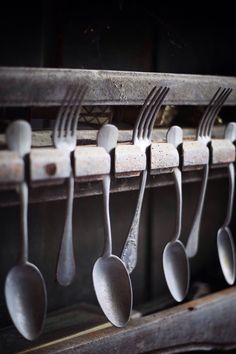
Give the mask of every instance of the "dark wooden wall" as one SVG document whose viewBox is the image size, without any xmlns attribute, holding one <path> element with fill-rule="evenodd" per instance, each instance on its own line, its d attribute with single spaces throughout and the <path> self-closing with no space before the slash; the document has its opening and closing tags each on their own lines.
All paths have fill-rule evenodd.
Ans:
<svg viewBox="0 0 236 354">
<path fill-rule="evenodd" d="M 143 71 L 228 75 L 235 75 L 236 48 L 235 43 L 236 26 L 232 4 L 214 6 L 209 9 L 199 3 L 182 6 L 178 3 L 174 4 L 163 2 L 125 0 L 101 1 L 41 1 L 27 4 L 23 2 L 7 3 L 1 5 L 0 38 L 0 65 L 20 66 L 59 67 Z"/>
</svg>

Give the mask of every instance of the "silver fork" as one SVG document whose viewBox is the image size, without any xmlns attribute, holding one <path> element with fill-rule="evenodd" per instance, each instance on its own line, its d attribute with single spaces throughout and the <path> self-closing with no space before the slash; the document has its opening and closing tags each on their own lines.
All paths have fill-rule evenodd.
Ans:
<svg viewBox="0 0 236 354">
<path fill-rule="evenodd" d="M 228 88 L 228 89 L 219 88 L 213 96 L 202 117 L 197 130 L 197 140 L 202 142 L 207 145 L 211 140 L 212 129 L 216 118 L 223 105 L 233 89 Z M 186 251 L 189 258 L 193 257 L 197 254 L 199 241 L 200 228 L 203 208 L 206 192 L 208 178 L 209 172 L 209 164 L 205 164 L 204 171 L 202 181 L 200 194 L 197 207 L 194 218 L 193 223 L 188 239 L 186 247 Z"/>
<path fill-rule="evenodd" d="M 76 135 L 77 125 L 80 113 L 82 101 L 86 91 L 86 86 L 73 87 L 68 90 L 58 114 L 54 127 L 53 134 L 53 141 L 54 145 L 57 149 L 66 150 L 70 155 L 76 146 Z M 67 286 L 71 283 L 75 275 L 75 260 L 73 244 L 73 236 L 72 223 L 73 207 L 74 185 L 74 178 L 72 168 L 68 180 L 68 190 L 66 212 L 65 222 L 62 237 L 57 266 L 56 277 L 60 285 Z"/>
<path fill-rule="evenodd" d="M 164 87 L 159 87 L 161 88 L 154 87 L 149 94 L 146 99 L 141 110 L 137 120 L 134 128 L 133 133 L 132 141 L 134 145 L 138 145 L 144 151 L 146 151 L 147 147 L 151 145 L 151 137 L 156 117 L 159 110 L 170 88 Z M 138 199 L 135 211 L 129 232 L 122 251 L 121 258 L 123 262 L 124 262 L 129 273 L 133 271 L 136 265 L 137 261 L 137 249 L 138 243 L 139 225 L 142 205 L 146 183 L 147 177 L 147 166 L 146 169 L 142 172 Z"/>
</svg>

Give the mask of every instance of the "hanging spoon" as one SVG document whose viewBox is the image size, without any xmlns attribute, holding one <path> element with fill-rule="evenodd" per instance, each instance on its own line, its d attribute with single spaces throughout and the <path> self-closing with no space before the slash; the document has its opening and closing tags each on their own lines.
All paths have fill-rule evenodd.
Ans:
<svg viewBox="0 0 236 354">
<path fill-rule="evenodd" d="M 226 218 L 222 227 L 218 230 L 217 237 L 217 245 L 218 255 L 220 262 L 221 268 L 226 281 L 229 285 L 233 285 L 235 278 L 236 265 L 235 248 L 233 238 L 230 230 L 228 226 L 229 226 L 231 219 L 232 215 L 234 194 L 235 186 L 235 172 L 234 163 L 230 163 L 228 167 L 229 177 L 229 194 L 227 212 Z M 228 124 L 228 125 L 225 131 L 225 139 L 229 140 L 233 143 L 236 139 L 236 123 L 232 122 Z"/>
<path fill-rule="evenodd" d="M 181 233 L 182 211 L 182 178 L 180 169 L 176 167 L 173 171 L 177 196 L 177 214 L 175 235 L 172 241 L 168 243 L 165 247 L 163 254 L 163 264 L 164 272 L 167 284 L 170 291 L 174 299 L 179 302 L 183 300 L 187 293 L 188 292 L 190 275 L 189 263 L 185 248 L 183 244 L 179 239 Z M 177 126 L 172 126 L 169 130 L 167 134 L 167 142 L 173 144 L 177 148 L 182 142 L 182 129 Z"/>
<path fill-rule="evenodd" d="M 125 326 L 129 319 L 132 307 L 132 289 L 129 275 L 124 263 L 116 256 L 112 254 L 112 241 L 110 221 L 109 208 L 110 179 L 110 175 L 106 175 L 103 180 L 103 187 L 105 227 L 105 242 L 102 256 L 95 262 L 93 270 L 93 283 L 98 301 L 104 313 L 110 322 L 117 327 L 121 327 Z M 105 125 L 99 130 L 97 138 L 97 145 L 104 148 L 109 153 L 116 147 L 118 136 L 118 131 L 115 126 L 109 124 Z"/>
<path fill-rule="evenodd" d="M 33 340 L 41 334 L 46 313 L 46 288 L 44 280 L 38 268 L 33 264 L 28 262 L 28 229 L 27 225 L 28 203 L 28 187 L 25 179 L 18 187 L 19 197 L 20 195 L 21 221 L 20 230 L 21 242 L 20 257 L 17 265 L 12 268 L 8 273 L 5 284 L 5 295 L 7 307 L 13 322 L 18 331 L 28 340 Z M 18 152 L 22 158 L 30 152 L 31 142 L 31 127 L 26 121 L 15 121 L 7 128 L 6 137 L 7 145 L 10 150 Z"/>
</svg>

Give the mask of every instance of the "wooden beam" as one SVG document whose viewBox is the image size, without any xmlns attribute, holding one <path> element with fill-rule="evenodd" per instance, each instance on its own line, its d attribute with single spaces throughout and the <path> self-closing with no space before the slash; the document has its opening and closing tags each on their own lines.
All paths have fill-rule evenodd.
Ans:
<svg viewBox="0 0 236 354">
<path fill-rule="evenodd" d="M 165 100 L 165 104 L 174 105 L 206 105 L 219 87 L 231 87 L 233 91 L 225 104 L 228 105 L 236 105 L 236 78 L 232 77 L 177 74 L 134 72 L 97 70 L 26 68 L 2 67 L 0 70 L 0 106 L 56 106 L 60 105 L 67 90 L 73 83 L 87 84 L 89 88 L 84 101 L 84 105 L 142 105 L 150 90 L 155 86 L 167 86 L 171 88 Z"/>
<path fill-rule="evenodd" d="M 111 353 L 133 354 L 154 352 L 157 353 L 175 353 L 196 350 L 231 349 L 236 347 L 236 309 L 235 305 L 236 299 L 236 288 L 234 287 L 207 296 L 196 300 L 179 305 L 164 311 L 143 317 L 131 320 L 126 328 L 116 328 L 106 324 L 50 342 L 41 345 L 37 347 L 33 347 L 21 353 L 39 354 L 72 353 L 76 352 L 86 354 L 94 353 L 98 354 Z"/>
</svg>

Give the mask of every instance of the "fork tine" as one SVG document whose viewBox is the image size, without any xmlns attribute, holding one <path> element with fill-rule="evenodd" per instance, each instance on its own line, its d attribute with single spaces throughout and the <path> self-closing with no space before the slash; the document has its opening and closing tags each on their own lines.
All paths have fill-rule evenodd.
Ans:
<svg viewBox="0 0 236 354">
<path fill-rule="evenodd" d="M 159 87 L 155 94 L 152 98 L 148 105 L 147 105 L 144 113 L 142 117 L 142 120 L 140 124 L 138 135 L 138 139 L 143 138 L 144 134 L 144 127 L 148 118 L 150 114 L 150 112 L 155 104 L 158 97 L 159 97 L 162 90 L 162 87 Z"/>
<path fill-rule="evenodd" d="M 68 129 L 70 129 L 72 136 L 75 136 L 76 138 L 76 132 L 78 121 L 79 118 L 82 105 L 83 99 L 87 90 L 87 86 L 83 85 L 80 90 L 80 92 L 77 98 L 77 105 L 75 105 L 75 109 L 73 115 L 73 119 L 69 122 L 68 123 Z M 69 131 L 68 132 L 69 134 Z"/>
<path fill-rule="evenodd" d="M 206 128 L 206 132 L 207 136 L 211 136 L 212 131 L 215 121 L 215 120 L 219 113 L 222 107 L 229 96 L 231 94 L 232 90 L 231 88 L 228 88 L 221 99 L 215 110 L 215 112 L 211 119 L 209 120 L 208 125 Z"/>
<path fill-rule="evenodd" d="M 168 87 L 164 87 L 159 97 L 154 106 L 146 123 L 145 128 L 144 137 L 146 137 L 149 139 L 151 139 L 151 137 L 155 121 L 158 113 L 161 107 L 166 96 L 170 89 Z"/>
<path fill-rule="evenodd" d="M 135 126 L 133 130 L 133 134 L 132 139 L 133 141 L 137 138 L 139 130 L 140 124 L 143 118 L 143 116 L 146 110 L 149 103 L 155 94 L 157 90 L 157 88 L 158 87 L 154 86 L 151 91 L 150 91 L 143 104 L 138 117 L 136 121 Z"/>
<path fill-rule="evenodd" d="M 81 90 L 81 86 L 79 85 L 78 84 L 75 88 L 73 93 L 73 97 L 71 99 L 70 112 L 69 110 L 65 126 L 64 128 L 65 132 L 65 136 L 68 136 L 66 135 L 70 134 L 71 121 L 73 120 L 74 114 L 77 107 L 78 98 L 80 94 Z"/>
<path fill-rule="evenodd" d="M 212 106 L 218 94 L 221 90 L 221 87 L 219 87 L 213 96 L 210 101 L 201 118 L 200 122 L 198 126 L 197 133 L 197 138 L 202 135 L 205 122 L 207 119 L 208 115 L 209 115 L 212 108 Z"/>
<path fill-rule="evenodd" d="M 78 89 L 78 87 L 74 85 L 73 85 L 70 91 L 70 97 L 69 97 L 66 110 L 64 112 L 63 117 L 61 121 L 60 131 L 61 135 L 61 136 L 65 136 L 66 131 L 65 129 L 67 125 L 68 120 L 71 114 L 71 112 L 73 108 L 73 103 L 77 93 Z"/>
<path fill-rule="evenodd" d="M 60 134 L 61 130 L 60 131 L 61 121 L 62 119 L 66 110 L 68 109 L 68 106 L 67 101 L 69 101 L 69 98 L 71 94 L 71 87 L 68 89 L 67 89 L 66 93 L 63 99 L 62 104 L 57 115 L 57 117 L 54 125 L 53 132 L 53 142 L 55 142 L 56 138 L 61 135 Z"/>
<path fill-rule="evenodd" d="M 216 112 L 218 107 L 224 96 L 226 91 L 226 90 L 224 87 L 212 106 L 211 110 L 207 118 L 204 123 L 204 125 L 202 129 L 202 136 L 207 136 L 208 129 L 209 125 L 210 122 L 215 119 L 215 112 Z"/>
</svg>

